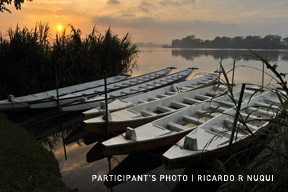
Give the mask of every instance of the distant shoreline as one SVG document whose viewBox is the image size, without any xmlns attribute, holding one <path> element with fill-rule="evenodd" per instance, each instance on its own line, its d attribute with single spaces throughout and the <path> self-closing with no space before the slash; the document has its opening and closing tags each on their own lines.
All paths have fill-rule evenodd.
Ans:
<svg viewBox="0 0 288 192">
<path fill-rule="evenodd" d="M 215 48 L 234 49 L 249 49 L 247 48 L 254 49 L 288 49 L 288 37 L 284 38 L 278 35 L 266 35 L 265 37 L 257 36 L 248 36 L 244 37 L 240 36 L 232 37 L 224 37 L 226 36 L 220 37 L 216 37 L 212 40 L 208 40 L 197 38 L 196 39 L 195 35 L 190 35 L 186 37 L 181 39 L 173 39 L 171 45 L 164 45 L 163 48 L 206 48 L 211 49 Z"/>
<path fill-rule="evenodd" d="M 215 51 L 220 50 L 218 51 L 225 50 L 230 50 L 234 51 L 232 50 L 239 51 L 249 51 L 249 48 L 215 48 L 217 47 L 213 48 L 189 48 L 183 47 L 185 48 L 177 47 L 168 47 L 164 46 L 166 47 L 158 47 L 161 48 L 167 49 L 166 48 L 178 50 L 204 50 L 202 51 L 207 50 L 217 50 Z M 268 48 L 254 48 L 250 50 L 255 50 L 262 51 L 260 50 L 267 51 L 269 50 L 274 51 L 282 51 L 280 50 L 284 51 L 288 51 L 288 48 L 272 48 L 274 49 Z"/>
<path fill-rule="evenodd" d="M 249 48 L 179 48 L 163 46 L 162 47 L 160 46 L 150 46 L 152 47 L 146 46 L 139 46 L 141 47 L 137 47 L 141 49 L 154 48 L 168 49 L 179 50 L 195 50 L 202 51 L 200 50 L 206 51 L 207 49 L 207 51 L 211 50 L 220 51 L 228 50 L 235 51 L 233 50 L 238 51 L 249 51 Z M 284 52 L 288 51 L 288 48 L 282 49 L 284 48 L 279 49 L 281 48 L 277 49 L 278 48 L 273 49 L 265 48 L 267 49 L 259 48 L 254 48 L 251 50 L 262 51 L 286 51 Z"/>
</svg>

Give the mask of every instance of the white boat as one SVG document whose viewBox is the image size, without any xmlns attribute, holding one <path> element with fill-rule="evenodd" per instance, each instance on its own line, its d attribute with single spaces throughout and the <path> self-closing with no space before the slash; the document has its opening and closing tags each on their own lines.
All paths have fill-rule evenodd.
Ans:
<svg viewBox="0 0 288 192">
<path fill-rule="evenodd" d="M 104 81 L 103 79 L 100 84 L 102 85 L 92 88 L 81 91 L 74 92 L 67 94 L 59 96 L 59 100 L 58 99 L 57 101 L 57 95 L 54 97 L 44 100 L 34 102 L 30 102 L 30 108 L 34 109 L 45 108 L 57 107 L 59 102 L 59 105 L 61 105 L 77 101 L 81 100 L 80 99 L 92 97 L 101 94 L 103 94 L 105 90 Z M 117 82 L 107 84 L 107 91 L 110 92 L 128 87 L 159 78 L 165 76 L 169 73 L 172 72 L 170 71 L 176 68 L 172 67 L 168 67 L 168 68 L 161 70 L 142 75 Z"/>
<path fill-rule="evenodd" d="M 174 144 L 183 137 L 187 134 L 193 130 L 199 125 L 220 114 L 234 106 L 230 96 L 226 94 L 226 95 L 218 97 L 212 100 L 205 101 L 200 104 L 189 107 L 184 108 L 184 109 L 142 126 L 133 129 L 129 127 L 126 129 L 126 133 L 121 134 L 102 143 L 103 152 L 105 155 L 126 154 L 136 152 L 142 150 L 148 150 L 155 149 L 167 146 Z M 244 99 L 247 99 L 251 96 L 253 92 L 249 90 L 244 92 Z M 239 92 L 234 93 L 234 98 L 239 99 Z"/>
<path fill-rule="evenodd" d="M 163 160 L 164 166 L 168 169 L 173 169 L 188 166 L 189 164 L 198 163 L 202 160 L 206 161 L 212 159 L 223 157 L 227 152 L 231 137 L 234 118 L 236 112 L 234 108 L 233 108 L 203 124 L 191 132 L 173 146 L 166 152 L 163 155 Z M 260 136 L 267 127 L 268 121 L 266 120 L 273 117 L 277 111 L 279 102 L 276 94 L 272 92 L 267 92 L 242 103 L 239 119 L 243 121 L 238 121 L 231 152 L 235 152 L 249 146 L 254 141 L 256 137 Z M 246 125 L 243 124 L 246 118 Z M 253 133 L 253 137 L 251 133 Z"/>
<path fill-rule="evenodd" d="M 218 87 L 210 86 L 210 87 L 189 91 L 172 96 L 137 105 L 133 107 L 110 113 L 109 114 L 109 131 L 112 133 L 120 133 L 125 131 L 127 127 L 134 128 L 150 122 L 157 119 L 175 112 L 183 108 L 198 104 L 206 100 L 210 100 L 213 96 L 218 96 L 225 93 L 228 90 L 224 87 Z M 86 130 L 94 133 L 101 134 L 107 134 L 106 125 L 106 120 L 101 116 L 85 120 L 84 122 Z"/>
<path fill-rule="evenodd" d="M 43 92 L 24 96 L 16 97 L 12 95 L 8 95 L 8 99 L 0 101 L 0 110 L 13 110 L 23 108 L 27 108 L 31 105 L 29 105 L 30 102 L 34 102 L 41 101 L 49 99 L 55 99 L 57 96 L 57 90 L 51 90 L 49 91 Z M 101 86 L 103 86 L 104 82 L 103 78 L 102 80 L 98 80 L 80 84 L 61 88 L 58 89 L 58 93 L 60 97 L 61 96 L 71 93 L 74 93 Z M 130 75 L 117 75 L 119 76 L 115 76 L 107 78 L 107 83 L 109 84 L 122 81 L 123 80 L 127 79 Z"/>
<path fill-rule="evenodd" d="M 171 85 L 151 91 L 144 93 L 143 94 L 134 96 L 123 99 L 117 99 L 108 104 L 108 108 L 109 112 L 112 112 L 120 110 L 137 105 L 143 103 L 149 102 L 163 98 L 180 93 L 201 88 L 206 87 L 212 85 L 217 82 L 221 74 L 222 73 L 216 72 L 212 73 L 209 73 L 196 78 L 195 78 L 175 84 Z M 89 119 L 95 117 L 96 117 L 105 113 L 105 102 L 103 102 L 100 107 L 94 108 L 84 112 L 83 111 L 83 115 L 84 119 Z"/>
<path fill-rule="evenodd" d="M 150 81 L 132 86 L 121 89 L 107 93 L 107 98 L 108 102 L 110 102 L 118 98 L 125 98 L 136 95 L 142 94 L 142 93 L 175 83 L 184 80 L 193 72 L 194 68 L 188 68 L 188 69 L 160 78 Z M 105 99 L 105 95 L 101 93 L 101 95 L 90 98 L 83 99 L 80 101 L 65 105 L 61 106 L 62 111 L 81 111 L 97 107 L 99 107 L 102 100 L 102 103 Z"/>
</svg>

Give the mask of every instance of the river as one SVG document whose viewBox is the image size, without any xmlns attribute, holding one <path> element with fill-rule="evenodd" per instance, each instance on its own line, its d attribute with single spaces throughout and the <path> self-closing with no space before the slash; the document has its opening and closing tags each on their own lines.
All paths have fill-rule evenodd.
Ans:
<svg viewBox="0 0 288 192">
<path fill-rule="evenodd" d="M 122 162 L 122 166 L 126 161 L 126 165 L 118 172 L 123 175 L 154 175 L 158 178 L 156 182 L 148 179 L 148 181 L 133 181 L 121 183 L 110 183 L 110 188 L 105 185 L 103 181 L 92 181 L 92 175 L 99 176 L 109 174 L 109 163 L 108 158 L 101 159 L 87 164 L 86 157 L 88 152 L 93 148 L 96 143 L 86 145 L 83 138 L 66 146 L 67 161 L 65 158 L 63 144 L 60 134 L 54 134 L 48 137 L 50 141 L 50 146 L 46 145 L 47 148 L 52 150 L 59 163 L 60 170 L 64 181 L 69 187 L 78 189 L 78 191 L 113 191 L 117 192 L 124 191 L 173 191 L 181 189 L 183 183 L 177 181 L 169 182 L 169 179 L 160 181 L 160 176 L 166 176 L 181 175 L 185 169 L 179 169 L 171 171 L 166 171 L 162 165 L 161 151 L 150 153 L 144 152 L 135 156 L 118 156 L 112 157 L 110 161 L 112 170 Z M 263 64 L 250 58 L 251 53 L 247 50 L 200 49 L 141 48 L 137 62 L 138 68 L 134 70 L 132 76 L 135 76 L 172 66 L 178 68 L 173 71 L 179 71 L 191 67 L 196 67 L 200 69 L 192 74 L 190 79 L 197 75 L 214 71 L 220 67 L 220 61 L 227 72 L 233 68 L 233 61 L 236 60 L 235 79 L 236 84 L 246 83 L 257 84 L 261 85 L 262 81 L 262 70 Z M 279 72 L 288 73 L 288 50 L 256 50 L 257 53 L 265 58 L 269 58 L 269 60 L 272 64 L 277 63 Z M 271 80 L 270 74 L 266 68 L 265 71 L 269 73 L 264 75 L 264 85 L 266 86 L 270 84 L 275 85 L 275 81 Z M 208 187 L 203 183 L 195 185 L 189 185 L 189 187 L 195 187 L 195 192 L 197 187 Z M 231 80 L 231 71 L 228 76 Z M 111 188 L 112 184 L 116 186 Z M 68 135 L 66 131 L 64 135 Z M 93 157 L 89 156 L 90 160 Z"/>
</svg>

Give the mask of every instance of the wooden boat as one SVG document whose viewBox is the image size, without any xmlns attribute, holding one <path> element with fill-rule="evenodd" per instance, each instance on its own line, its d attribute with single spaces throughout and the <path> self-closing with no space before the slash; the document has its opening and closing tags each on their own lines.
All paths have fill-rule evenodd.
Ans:
<svg viewBox="0 0 288 192">
<path fill-rule="evenodd" d="M 205 101 L 200 104 L 191 106 L 162 118 L 134 129 L 127 127 L 126 132 L 102 143 L 103 149 L 103 153 L 107 155 L 124 154 L 136 152 L 140 150 L 150 150 L 159 148 L 175 144 L 179 140 L 199 125 L 225 111 L 234 106 L 229 95 L 225 95 L 216 98 L 212 100 Z M 244 98 L 247 99 L 254 92 L 247 90 L 244 95 Z M 234 94 L 234 98 L 239 98 L 239 92 Z"/>
<path fill-rule="evenodd" d="M 38 102 L 31 103 L 30 106 L 33 109 L 56 107 L 59 105 L 62 105 L 78 101 L 82 99 L 85 99 L 93 97 L 97 95 L 99 95 L 104 94 L 105 88 L 104 84 L 104 80 L 103 79 L 102 85 L 94 88 L 81 91 L 64 95 L 59 97 L 58 101 L 57 98 L 53 100 L 49 100 Z M 118 90 L 146 82 L 165 76 L 169 73 L 170 73 L 172 69 L 176 69 L 173 67 L 168 67 L 168 68 L 150 73 L 135 77 L 125 80 L 119 82 L 111 83 L 107 85 L 107 91 L 110 92 Z"/>
<path fill-rule="evenodd" d="M 185 80 L 189 75 L 193 72 L 194 68 L 188 68 L 188 69 L 160 78 L 150 81 L 132 86 L 131 86 L 107 93 L 108 102 L 110 102 L 118 98 L 126 98 L 130 96 L 142 94 L 142 93 L 175 83 L 178 82 Z M 84 98 L 80 101 L 65 105 L 62 106 L 62 111 L 78 111 L 85 110 L 100 106 L 101 101 L 103 102 L 105 98 L 105 94 L 99 94 L 101 95 L 89 98 Z"/>
<path fill-rule="evenodd" d="M 117 133 L 124 132 L 128 126 L 129 127 L 134 128 L 150 122 L 157 119 L 175 112 L 183 108 L 197 104 L 201 103 L 203 101 L 208 100 L 215 96 L 225 93 L 226 89 L 221 87 L 215 87 L 211 86 L 209 87 L 190 91 L 182 93 L 150 102 L 137 105 L 137 106 L 132 107 L 118 111 L 109 114 L 109 131 L 113 133 Z M 101 117 L 96 117 L 84 121 L 86 130 L 99 134 L 107 134 L 106 123 L 105 118 Z"/>
<path fill-rule="evenodd" d="M 150 102 L 159 99 L 163 98 L 180 93 L 201 88 L 206 87 L 212 85 L 217 82 L 221 74 L 222 73 L 216 72 L 212 73 L 206 74 L 205 75 L 175 84 L 171 85 L 151 91 L 138 95 L 119 100 L 120 99 L 117 99 L 108 104 L 108 110 L 111 112 L 117 111 L 143 103 Z M 103 102 L 101 106 L 96 108 L 91 109 L 82 113 L 85 120 L 88 119 L 104 114 L 105 110 L 105 102 Z"/>
<path fill-rule="evenodd" d="M 188 166 L 186 165 L 197 163 L 201 160 L 217 159 L 224 156 L 227 152 L 231 135 L 235 113 L 235 109 L 233 108 L 203 124 L 191 132 L 168 150 L 168 151 L 163 154 L 163 160 L 164 166 L 168 169 L 173 169 Z M 279 103 L 278 98 L 274 92 L 268 92 L 255 97 L 249 101 L 246 101 L 242 103 L 239 119 L 246 119 L 247 121 L 246 125 L 239 121 L 236 129 L 235 136 L 233 140 L 232 151 L 237 151 L 249 146 L 253 142 L 255 141 L 255 137 L 260 136 L 266 128 L 268 123 L 267 119 L 272 118 L 275 114 Z M 253 137 L 251 133 L 253 133 Z"/>
<path fill-rule="evenodd" d="M 8 99 L 0 101 L 0 110 L 15 110 L 23 108 L 27 108 L 29 107 L 31 102 L 37 102 L 50 99 L 55 100 L 57 97 L 57 90 L 52 90 L 44 92 L 23 96 L 17 97 L 16 98 L 12 95 L 8 95 Z M 58 93 L 60 97 L 61 96 L 82 91 L 87 90 L 101 86 L 103 86 L 104 82 L 103 78 L 102 80 L 98 80 L 80 84 L 61 88 L 58 89 Z M 131 75 L 117 75 L 119 76 L 115 76 L 107 78 L 107 83 L 110 84 L 122 81 L 128 78 Z"/>
</svg>

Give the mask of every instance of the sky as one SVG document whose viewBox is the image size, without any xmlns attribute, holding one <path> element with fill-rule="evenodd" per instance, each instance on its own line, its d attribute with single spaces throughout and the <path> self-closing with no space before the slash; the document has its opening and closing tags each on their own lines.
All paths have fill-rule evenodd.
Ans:
<svg viewBox="0 0 288 192">
<path fill-rule="evenodd" d="M 232 37 L 237 36 L 258 35 L 263 36 L 271 34 L 286 37 L 288 36 L 288 0 L 183 0 L 95 0 L 34 0 L 30 2 L 25 1 L 20 11 L 15 10 L 12 5 L 8 7 L 13 13 L 0 13 L 0 32 L 5 35 L 10 27 L 15 29 L 17 22 L 21 28 L 25 26 L 29 28 L 33 28 L 37 22 L 49 23 L 51 30 L 50 38 L 54 38 L 58 26 L 61 26 L 69 31 L 68 24 L 72 24 L 75 27 L 81 29 L 83 37 L 92 31 L 94 25 L 99 32 L 104 33 L 111 25 L 112 32 L 122 38 L 128 31 L 133 42 L 150 42 L 164 44 L 170 44 L 173 39 L 180 39 L 189 35 L 196 35 L 197 38 L 213 40 L 216 36 L 225 36 Z"/>
</svg>

